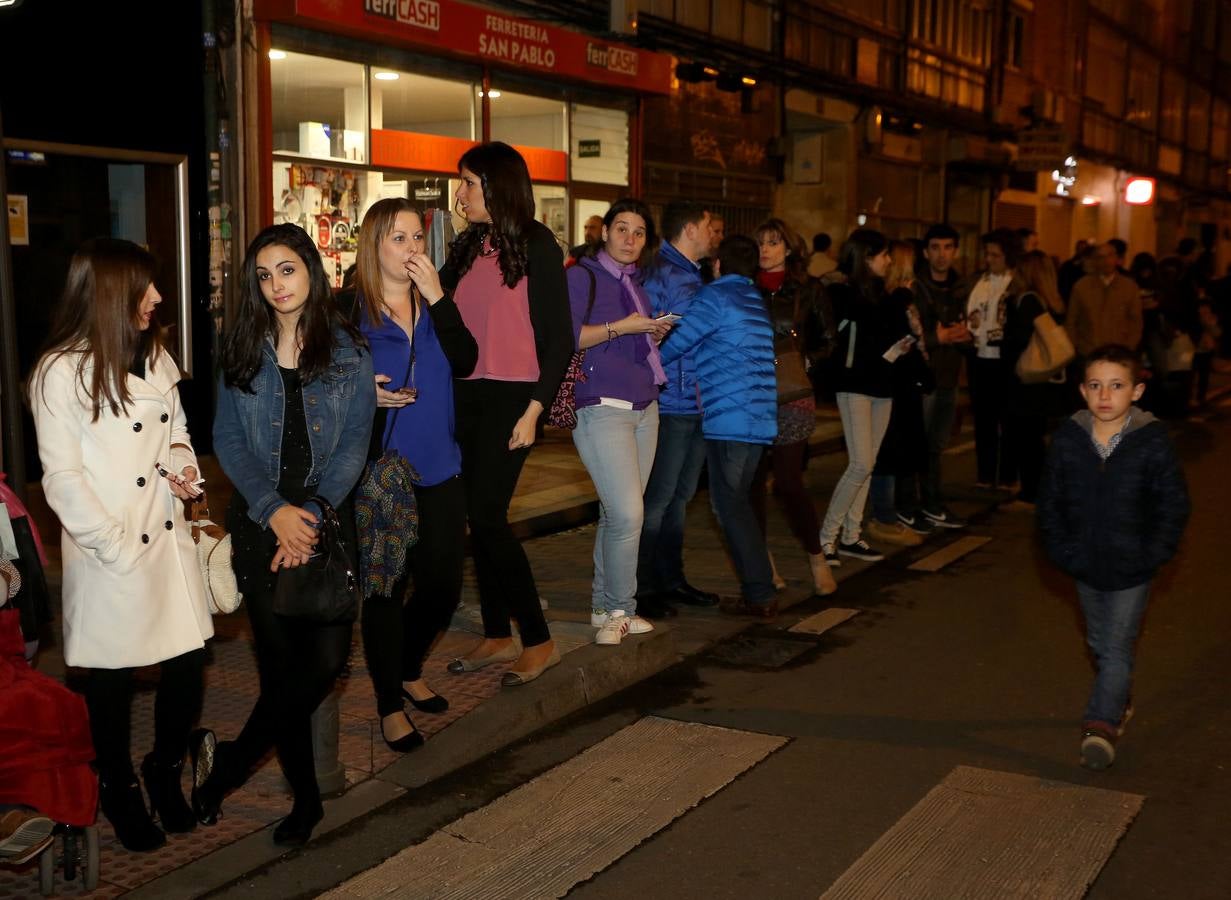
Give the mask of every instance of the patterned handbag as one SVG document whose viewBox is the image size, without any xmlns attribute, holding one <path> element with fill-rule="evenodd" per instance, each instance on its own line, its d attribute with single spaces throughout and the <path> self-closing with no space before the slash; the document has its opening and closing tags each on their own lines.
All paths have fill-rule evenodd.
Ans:
<svg viewBox="0 0 1231 900">
<path fill-rule="evenodd" d="M 555 397 L 548 412 L 546 425 L 573 430 L 577 424 L 575 400 L 575 385 L 586 381 L 583 365 L 586 350 L 580 350 L 572 354 L 568 367 Z M 583 267 L 590 279 L 586 311 L 583 321 L 583 327 L 588 324 L 595 300 L 596 282 L 594 273 L 587 267 Z"/>
</svg>

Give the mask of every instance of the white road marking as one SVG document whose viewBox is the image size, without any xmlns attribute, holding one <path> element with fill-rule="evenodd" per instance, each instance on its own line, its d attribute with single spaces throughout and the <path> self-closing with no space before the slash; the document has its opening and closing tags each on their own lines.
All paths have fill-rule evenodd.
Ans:
<svg viewBox="0 0 1231 900">
<path fill-rule="evenodd" d="M 819 635 L 857 615 L 861 611 L 856 609 L 829 608 L 804 619 L 789 628 L 788 631 L 796 633 Z"/>
<path fill-rule="evenodd" d="M 971 535 L 964 537 L 917 561 L 907 568 L 912 571 L 935 572 L 965 555 L 990 542 L 992 537 Z"/>
</svg>

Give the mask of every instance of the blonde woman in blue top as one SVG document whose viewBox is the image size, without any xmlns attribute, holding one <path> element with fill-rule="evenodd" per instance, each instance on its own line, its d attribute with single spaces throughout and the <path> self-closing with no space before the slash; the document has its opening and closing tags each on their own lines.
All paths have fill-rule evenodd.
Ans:
<svg viewBox="0 0 1231 900">
<path fill-rule="evenodd" d="M 454 436 L 453 380 L 471 374 L 478 356 L 477 345 L 427 255 L 423 216 L 408 199 L 383 199 L 372 206 L 362 222 L 357 264 L 357 319 L 373 353 L 377 405 L 387 411 L 380 443 L 408 460 L 418 477 L 413 490 L 419 514 L 418 541 L 409 551 L 391 593 L 366 597 L 363 608 L 362 632 L 384 740 L 390 748 L 404 753 L 421 744 L 423 739 L 404 712 L 404 700 L 422 712 L 440 713 L 449 705 L 422 680 L 422 663 L 439 633 L 446 628 L 461 595 L 467 505 L 461 477 L 461 454 Z M 406 599 L 408 585 L 413 579 L 413 593 Z"/>
</svg>

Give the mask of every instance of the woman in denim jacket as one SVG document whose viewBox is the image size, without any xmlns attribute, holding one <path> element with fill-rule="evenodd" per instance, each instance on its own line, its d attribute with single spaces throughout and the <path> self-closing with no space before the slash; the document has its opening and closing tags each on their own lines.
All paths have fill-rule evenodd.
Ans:
<svg viewBox="0 0 1231 900">
<path fill-rule="evenodd" d="M 224 793 L 243 784 L 255 764 L 274 746 L 294 795 L 292 811 L 274 830 L 274 843 L 295 847 L 306 842 L 323 814 L 312 754 L 310 716 L 330 690 L 347 657 L 351 638 L 351 624 L 322 624 L 276 615 L 271 607 L 278 569 L 306 564 L 316 542 L 319 508 L 309 500 L 318 494 L 337 509 L 344 531 L 354 528 L 349 497 L 365 465 L 375 404 L 372 359 L 357 331 L 338 312 L 318 254 L 309 235 L 296 225 L 278 225 L 263 230 L 249 246 L 243 269 L 243 295 L 240 311 L 224 347 L 213 436 L 216 456 L 236 489 L 226 519 L 233 542 L 233 561 L 255 639 L 261 691 L 247 722 L 236 740 L 217 744 L 211 732 L 200 732 L 194 745 L 194 804 L 201 822 L 211 825 L 217 818 Z M 344 539 L 354 547 L 353 532 Z"/>
</svg>

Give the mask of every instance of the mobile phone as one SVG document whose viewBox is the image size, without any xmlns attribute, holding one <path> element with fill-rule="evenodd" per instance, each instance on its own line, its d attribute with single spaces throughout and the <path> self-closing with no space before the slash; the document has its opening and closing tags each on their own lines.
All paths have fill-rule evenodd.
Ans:
<svg viewBox="0 0 1231 900">
<path fill-rule="evenodd" d="M 683 316 L 668 312 L 656 317 L 655 321 L 664 322 L 671 324 L 679 321 Z"/>
<path fill-rule="evenodd" d="M 199 478 L 193 482 L 186 482 L 183 477 L 172 472 L 161 463 L 156 461 L 155 466 L 157 471 L 160 476 L 171 480 L 184 486 L 192 493 L 199 494 L 204 493 L 199 486 L 204 483 L 204 478 Z"/>
</svg>

